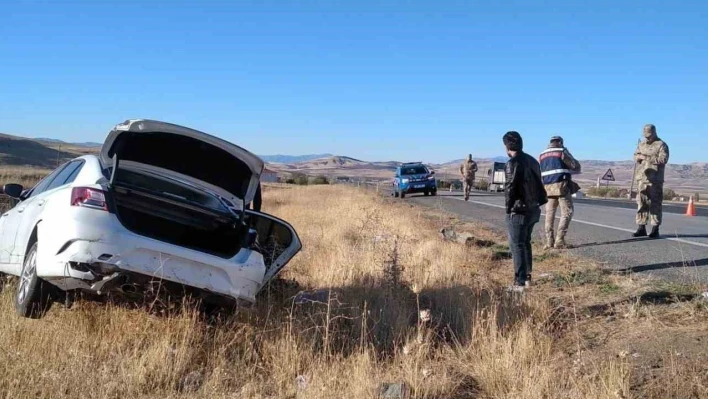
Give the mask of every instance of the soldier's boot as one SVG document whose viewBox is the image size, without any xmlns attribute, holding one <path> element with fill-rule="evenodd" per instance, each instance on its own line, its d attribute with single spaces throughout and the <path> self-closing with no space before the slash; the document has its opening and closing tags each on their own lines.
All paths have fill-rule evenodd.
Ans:
<svg viewBox="0 0 708 399">
<path fill-rule="evenodd" d="M 565 240 L 566 231 L 559 231 L 559 233 L 556 239 L 554 246 L 557 249 L 566 249 L 568 246 Z"/>
<path fill-rule="evenodd" d="M 646 237 L 647 235 L 646 226 L 644 225 L 639 225 L 638 229 L 637 230 L 633 235 L 633 237 L 637 238 L 640 237 Z"/>
<path fill-rule="evenodd" d="M 649 235 L 650 238 L 657 238 L 660 236 L 659 227 L 660 226 L 653 226 L 652 229 L 651 233 Z"/>
<path fill-rule="evenodd" d="M 549 250 L 553 248 L 555 242 L 554 235 L 553 231 L 546 233 L 546 242 L 543 248 L 545 250 Z"/>
</svg>

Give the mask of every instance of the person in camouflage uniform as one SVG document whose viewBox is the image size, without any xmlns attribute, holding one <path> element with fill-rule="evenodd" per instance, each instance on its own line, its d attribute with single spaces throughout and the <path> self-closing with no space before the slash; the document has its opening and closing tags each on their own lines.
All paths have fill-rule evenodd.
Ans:
<svg viewBox="0 0 708 399">
<path fill-rule="evenodd" d="M 478 170 L 478 165 L 473 161 L 471 153 L 469 154 L 467 159 L 460 165 L 460 171 L 462 178 L 465 202 L 469 200 L 470 192 L 473 186 L 475 178 L 475 174 Z"/>
<path fill-rule="evenodd" d="M 659 237 L 659 230 L 662 220 L 663 187 L 665 171 L 665 167 L 669 160 L 669 147 L 657 136 L 656 127 L 651 124 L 646 124 L 643 130 L 644 140 L 640 142 L 633 157 L 636 163 L 636 182 L 638 186 L 637 198 L 638 208 L 636 222 L 639 226 L 633 237 L 647 237 L 646 225 L 650 222 L 653 227 L 649 237 L 654 238 Z"/>
<path fill-rule="evenodd" d="M 581 165 L 564 146 L 563 137 L 555 136 L 550 139 L 549 147 L 540 155 L 539 161 L 542 173 L 542 178 L 548 198 L 546 206 L 546 217 L 545 222 L 546 242 L 544 249 L 556 248 L 560 249 L 566 247 L 565 237 L 574 213 L 574 209 L 572 196 L 579 187 L 571 180 L 571 174 L 581 172 Z M 556 213 L 559 205 L 561 209 L 561 218 L 558 228 L 558 233 L 556 237 L 554 229 Z"/>
</svg>

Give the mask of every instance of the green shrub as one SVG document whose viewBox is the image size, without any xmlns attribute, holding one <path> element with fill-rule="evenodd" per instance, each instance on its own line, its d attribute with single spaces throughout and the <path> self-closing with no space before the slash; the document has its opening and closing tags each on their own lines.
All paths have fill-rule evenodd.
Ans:
<svg viewBox="0 0 708 399">
<path fill-rule="evenodd" d="M 619 198 L 621 197 L 621 193 L 619 189 L 615 188 L 611 188 L 608 190 L 607 197 L 610 198 Z"/>
<path fill-rule="evenodd" d="M 324 185 L 329 184 L 329 180 L 324 176 L 316 176 L 318 177 L 314 177 L 310 182 L 311 184 L 316 185 Z"/>
<path fill-rule="evenodd" d="M 620 198 L 622 194 L 620 190 L 616 188 L 610 187 L 592 187 L 587 190 L 587 194 L 591 196 L 609 198 Z"/>
<path fill-rule="evenodd" d="M 664 191 L 663 196 L 664 200 L 673 200 L 677 195 L 675 191 L 671 189 L 664 189 Z"/>
<path fill-rule="evenodd" d="M 308 178 L 306 175 L 302 174 L 296 174 L 298 175 L 293 175 L 293 178 L 294 184 L 299 185 L 308 185 Z"/>
<path fill-rule="evenodd" d="M 486 191 L 488 190 L 489 186 L 489 184 L 487 180 L 482 179 L 475 181 L 475 188 L 479 190 Z"/>
<path fill-rule="evenodd" d="M 452 184 L 452 182 L 447 180 L 438 180 L 437 183 L 439 189 L 449 189 Z"/>
</svg>

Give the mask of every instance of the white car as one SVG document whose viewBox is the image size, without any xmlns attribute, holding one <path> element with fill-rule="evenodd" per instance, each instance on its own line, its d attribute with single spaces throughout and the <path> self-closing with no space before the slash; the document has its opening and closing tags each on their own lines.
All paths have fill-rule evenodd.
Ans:
<svg viewBox="0 0 708 399">
<path fill-rule="evenodd" d="M 260 191 L 259 179 L 264 167 L 263 160 L 244 149 L 208 134 L 177 125 L 149 120 L 129 120 L 116 126 L 109 134 L 98 156 L 90 155 L 74 159 L 55 170 L 29 191 L 16 184 L 6 184 L 3 188 L 5 194 L 15 199 L 16 205 L 0 217 L 0 272 L 20 276 L 16 297 L 16 311 L 24 317 L 40 317 L 51 300 L 49 293 L 57 288 L 64 291 L 83 290 L 100 294 L 118 291 L 125 293 L 143 293 L 155 286 L 155 282 L 191 290 L 208 298 L 218 297 L 253 302 L 260 289 L 281 270 L 301 248 L 298 236 L 289 223 L 248 208 Z"/>
</svg>

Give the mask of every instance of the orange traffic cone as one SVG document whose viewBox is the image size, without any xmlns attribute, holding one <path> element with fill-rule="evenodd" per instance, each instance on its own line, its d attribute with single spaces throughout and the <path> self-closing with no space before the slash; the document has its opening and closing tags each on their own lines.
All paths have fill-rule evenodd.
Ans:
<svg viewBox="0 0 708 399">
<path fill-rule="evenodd" d="M 686 216 L 696 216 L 695 206 L 694 203 L 693 196 L 691 196 L 689 202 L 687 209 Z"/>
</svg>

